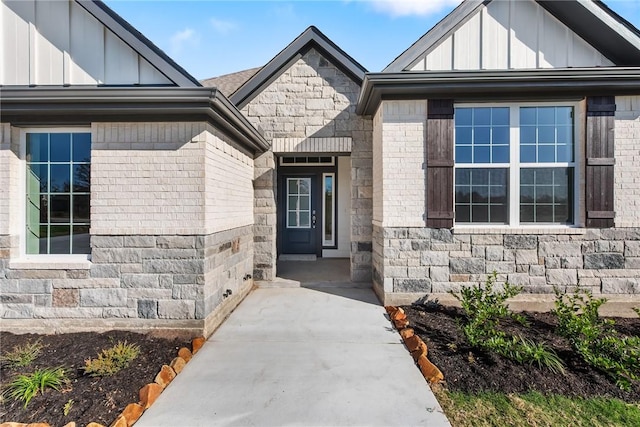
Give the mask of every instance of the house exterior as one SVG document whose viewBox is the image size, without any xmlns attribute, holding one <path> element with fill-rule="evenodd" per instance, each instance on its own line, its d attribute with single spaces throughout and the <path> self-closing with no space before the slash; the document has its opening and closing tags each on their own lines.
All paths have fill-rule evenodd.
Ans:
<svg viewBox="0 0 640 427">
<path fill-rule="evenodd" d="M 480 282 L 495 270 L 500 280 L 522 285 L 528 294 L 545 294 L 579 285 L 600 293 L 635 300 L 640 292 L 640 31 L 598 1 L 465 1 L 379 73 L 370 73 L 313 26 L 306 30 L 263 67 L 199 82 L 100 1 L 2 1 L 0 82 L 0 329 L 53 331 L 110 328 L 145 329 L 164 328 L 209 334 L 257 283 L 277 279 L 277 259 L 289 256 L 350 258 L 351 281 L 370 282 L 383 303 L 408 302 Z"/>
</svg>

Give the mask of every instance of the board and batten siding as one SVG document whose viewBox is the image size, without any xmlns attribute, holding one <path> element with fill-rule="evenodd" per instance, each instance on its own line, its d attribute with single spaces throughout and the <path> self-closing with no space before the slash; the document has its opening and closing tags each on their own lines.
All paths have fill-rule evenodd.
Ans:
<svg viewBox="0 0 640 427">
<path fill-rule="evenodd" d="M 408 67 L 412 71 L 479 70 L 533 69 L 579 67 L 614 66 L 612 62 L 553 16 L 532 0 L 521 1 L 494 1 L 483 7 L 469 19 L 446 36 Z"/>
<path fill-rule="evenodd" d="M 44 0 L 29 0 L 11 1 L 3 0 L 0 6 L 0 49 L 2 60 L 0 64 L 0 85 L 172 85 L 173 83 L 146 60 L 73 0 L 56 1 Z"/>
</svg>

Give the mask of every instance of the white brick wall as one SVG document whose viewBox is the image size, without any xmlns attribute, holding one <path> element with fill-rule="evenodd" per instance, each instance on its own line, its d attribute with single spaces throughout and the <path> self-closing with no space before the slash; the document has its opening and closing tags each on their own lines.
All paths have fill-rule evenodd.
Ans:
<svg viewBox="0 0 640 427">
<path fill-rule="evenodd" d="M 617 109 L 615 117 L 615 177 L 614 202 L 616 214 L 615 223 L 616 227 L 640 227 L 640 96 L 615 97 Z"/>
<path fill-rule="evenodd" d="M 205 186 L 206 190 L 205 199 L 206 232 L 211 233 L 253 224 L 254 220 L 253 211 L 253 174 L 253 158 L 237 148 L 225 137 L 208 125 L 206 135 Z"/>
<path fill-rule="evenodd" d="M 424 168 L 425 152 L 426 101 L 422 100 L 412 101 L 385 101 L 381 104 L 382 114 L 382 169 L 374 168 L 375 174 L 382 173 L 382 225 L 388 227 L 398 226 L 409 227 L 423 227 L 425 223 L 425 172 Z"/>
<path fill-rule="evenodd" d="M 193 234 L 202 232 L 204 221 L 204 186 L 205 123 L 93 123 L 92 128 L 92 179 L 91 210 L 92 234 Z"/>
</svg>

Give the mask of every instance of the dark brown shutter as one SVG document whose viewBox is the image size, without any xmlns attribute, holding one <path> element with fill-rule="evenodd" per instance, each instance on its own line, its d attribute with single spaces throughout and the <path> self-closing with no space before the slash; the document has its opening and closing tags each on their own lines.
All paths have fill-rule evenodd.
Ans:
<svg viewBox="0 0 640 427">
<path fill-rule="evenodd" d="M 453 177 L 454 158 L 453 119 L 454 113 L 453 100 L 428 100 L 427 109 L 427 127 L 426 132 L 427 156 L 426 163 L 427 209 L 426 226 L 433 228 L 452 228 L 454 217 L 454 198 Z"/>
<path fill-rule="evenodd" d="M 585 159 L 586 163 L 586 226 L 592 228 L 602 228 L 613 227 L 615 214 L 614 209 L 614 125 L 616 105 L 614 96 L 595 96 L 587 98 L 586 147 Z"/>
</svg>

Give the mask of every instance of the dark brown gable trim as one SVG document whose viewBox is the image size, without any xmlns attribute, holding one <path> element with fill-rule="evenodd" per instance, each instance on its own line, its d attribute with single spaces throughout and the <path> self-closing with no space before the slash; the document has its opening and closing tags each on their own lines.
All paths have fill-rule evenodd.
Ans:
<svg viewBox="0 0 640 427">
<path fill-rule="evenodd" d="M 432 228 L 452 228 L 454 219 L 453 198 L 454 194 L 453 181 L 454 159 L 453 121 L 454 113 L 453 100 L 428 100 L 427 107 L 427 125 L 426 132 L 427 156 L 426 163 L 427 207 L 426 226 Z"/>
<path fill-rule="evenodd" d="M 587 98 L 586 145 L 585 159 L 586 163 L 586 184 L 585 188 L 586 194 L 586 226 L 590 228 L 605 228 L 614 226 L 614 167 L 615 163 L 614 152 L 615 100 L 615 96 L 595 96 Z"/>
</svg>

